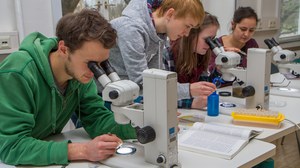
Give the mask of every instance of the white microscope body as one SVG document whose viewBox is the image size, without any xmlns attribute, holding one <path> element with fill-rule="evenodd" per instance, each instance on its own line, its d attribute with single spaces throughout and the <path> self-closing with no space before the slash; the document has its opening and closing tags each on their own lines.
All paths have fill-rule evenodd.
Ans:
<svg viewBox="0 0 300 168">
<path fill-rule="evenodd" d="M 250 48 L 249 50 L 248 48 L 247 63 L 247 85 L 253 86 L 255 88 L 255 92 L 254 96 L 246 98 L 246 108 L 254 108 L 260 107 L 266 110 L 270 109 L 269 108 L 269 103 L 270 85 L 271 63 L 271 54 L 270 50 L 266 49 L 258 48 Z"/>
<path fill-rule="evenodd" d="M 217 42 L 215 43 L 218 45 L 213 45 L 214 41 L 210 39 L 206 39 L 206 41 L 210 46 L 210 47 L 217 56 L 215 62 L 218 67 L 220 67 L 220 71 L 222 72 L 222 78 L 227 81 L 232 81 L 236 78 L 236 80 L 245 82 L 245 86 L 242 90 L 243 97 L 246 99 L 246 108 L 259 108 L 268 109 L 269 107 L 270 78 L 271 60 L 270 51 L 265 49 L 256 48 L 252 48 L 248 49 L 247 64 L 247 70 L 241 67 L 237 67 L 238 64 L 240 64 L 241 56 L 237 53 L 228 51 L 224 51 L 223 47 Z"/>
<path fill-rule="evenodd" d="M 126 124 L 130 123 L 137 131 L 137 138 L 144 148 L 144 158 L 147 163 L 143 162 L 142 165 L 133 165 L 129 167 L 145 167 L 149 163 L 153 165 L 166 168 L 175 167 L 179 168 L 178 157 L 177 132 L 177 73 L 155 69 L 148 69 L 143 72 L 143 92 L 144 104 L 137 103 L 133 103 L 133 100 L 139 96 L 139 86 L 135 83 L 129 80 L 121 80 L 110 65 L 108 61 L 104 61 L 100 66 L 93 62 L 89 63 L 89 67 L 93 71 L 95 76 L 105 89 L 102 91 L 103 100 L 112 102 L 111 107 L 115 117 L 115 121 L 120 124 Z M 104 72 L 98 73 L 99 71 L 103 71 L 104 68 Z M 135 164 L 142 164 L 137 162 Z"/>
<path fill-rule="evenodd" d="M 280 73 L 284 75 L 285 75 L 291 74 L 292 70 L 294 74 L 300 74 L 300 64 L 294 63 L 292 62 L 300 57 L 294 52 L 289 50 L 282 49 L 279 45 L 275 40 L 274 38 L 271 39 L 265 39 L 264 41 L 265 43 L 268 47 L 274 53 L 273 58 L 273 60 L 278 68 Z"/>
</svg>

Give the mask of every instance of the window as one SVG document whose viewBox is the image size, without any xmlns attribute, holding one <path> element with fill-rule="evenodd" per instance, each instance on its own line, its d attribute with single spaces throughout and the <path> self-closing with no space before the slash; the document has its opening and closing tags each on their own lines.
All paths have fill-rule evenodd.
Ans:
<svg viewBox="0 0 300 168">
<path fill-rule="evenodd" d="M 73 1 L 67 0 L 61 0 L 62 4 L 63 15 L 70 12 L 76 12 L 81 10 L 85 8 L 96 8 L 106 19 L 111 20 L 122 15 L 121 14 L 122 11 L 126 6 L 129 2 L 131 0 L 71 0 Z"/>
<path fill-rule="evenodd" d="M 299 41 L 300 37 L 300 0 L 281 0 L 281 12 L 280 17 L 281 21 L 280 36 L 279 35 L 280 42 L 284 42 Z"/>
</svg>

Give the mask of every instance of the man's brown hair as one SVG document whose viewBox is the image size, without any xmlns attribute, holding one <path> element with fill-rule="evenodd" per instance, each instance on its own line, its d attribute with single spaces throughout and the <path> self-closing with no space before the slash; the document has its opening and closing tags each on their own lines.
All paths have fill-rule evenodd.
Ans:
<svg viewBox="0 0 300 168">
<path fill-rule="evenodd" d="M 70 48 L 70 52 L 74 52 L 77 49 L 81 48 L 84 42 L 89 41 L 98 41 L 103 44 L 104 47 L 108 49 L 112 48 L 115 44 L 117 35 L 116 30 L 112 28 L 110 24 L 105 18 L 101 16 L 97 10 L 93 9 L 84 9 L 77 13 L 70 13 L 63 16 L 59 21 L 56 28 L 56 35 L 59 41 L 62 40 L 64 41 L 66 46 Z"/>
</svg>

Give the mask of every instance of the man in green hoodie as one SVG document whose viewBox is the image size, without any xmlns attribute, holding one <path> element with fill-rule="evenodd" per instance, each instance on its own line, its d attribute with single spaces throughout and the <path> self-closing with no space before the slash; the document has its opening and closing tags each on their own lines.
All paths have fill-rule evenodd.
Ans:
<svg viewBox="0 0 300 168">
<path fill-rule="evenodd" d="M 118 125 L 114 120 L 113 113 L 105 108 L 102 98 L 97 95 L 97 88 L 93 78 L 94 75 L 88 67 L 88 62 L 94 61 L 99 63 L 108 59 L 110 48 L 115 45 L 116 39 L 116 32 L 111 26 L 97 11 L 91 10 L 84 10 L 78 13 L 66 15 L 60 19 L 56 29 L 56 34 L 57 38 L 47 38 L 41 34 L 36 32 L 29 35 L 25 38 L 20 47 L 19 51 L 10 54 L 0 65 L 0 116 L 1 120 L 0 125 L 0 160 L 5 163 L 13 165 L 35 165 L 68 164 L 69 161 L 76 160 L 83 160 L 96 161 L 103 160 L 114 154 L 116 148 L 122 139 L 131 138 L 136 138 L 135 130 L 129 125 Z M 80 119 L 83 126 L 92 139 L 91 141 L 80 143 L 73 143 L 67 140 L 59 142 L 47 141 L 43 139 L 54 134 L 60 133 L 70 118 L 74 110 Z"/>
</svg>

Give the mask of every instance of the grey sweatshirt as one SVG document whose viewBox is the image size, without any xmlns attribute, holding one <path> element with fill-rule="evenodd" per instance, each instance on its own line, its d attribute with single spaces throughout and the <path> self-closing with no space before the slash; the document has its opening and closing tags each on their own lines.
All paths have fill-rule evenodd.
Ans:
<svg viewBox="0 0 300 168">
<path fill-rule="evenodd" d="M 162 63 L 162 54 L 164 46 L 166 43 L 167 39 L 166 35 L 158 34 L 157 33 L 152 20 L 149 13 L 147 5 L 147 0 L 131 0 L 127 7 L 122 11 L 122 16 L 111 21 L 112 26 L 117 30 L 118 37 L 116 46 L 110 50 L 109 60 L 111 64 L 115 69 L 121 79 L 127 79 L 131 80 L 142 86 L 142 72 L 146 69 L 151 68 L 155 68 L 164 69 Z M 190 98 L 189 88 L 189 84 L 182 84 L 178 83 L 178 99 L 186 99 Z"/>
<path fill-rule="evenodd" d="M 166 35 L 158 35 L 154 26 L 148 10 L 147 4 L 147 0 L 131 0 L 127 7 L 122 11 L 122 16 L 111 21 L 112 26 L 117 30 L 118 37 L 116 46 L 110 50 L 110 55 L 109 60 L 112 66 L 115 68 L 121 79 L 129 79 L 141 85 L 142 83 L 142 73 L 145 69 L 152 68 L 157 68 L 162 69 L 162 52 L 166 39 Z"/>
</svg>

